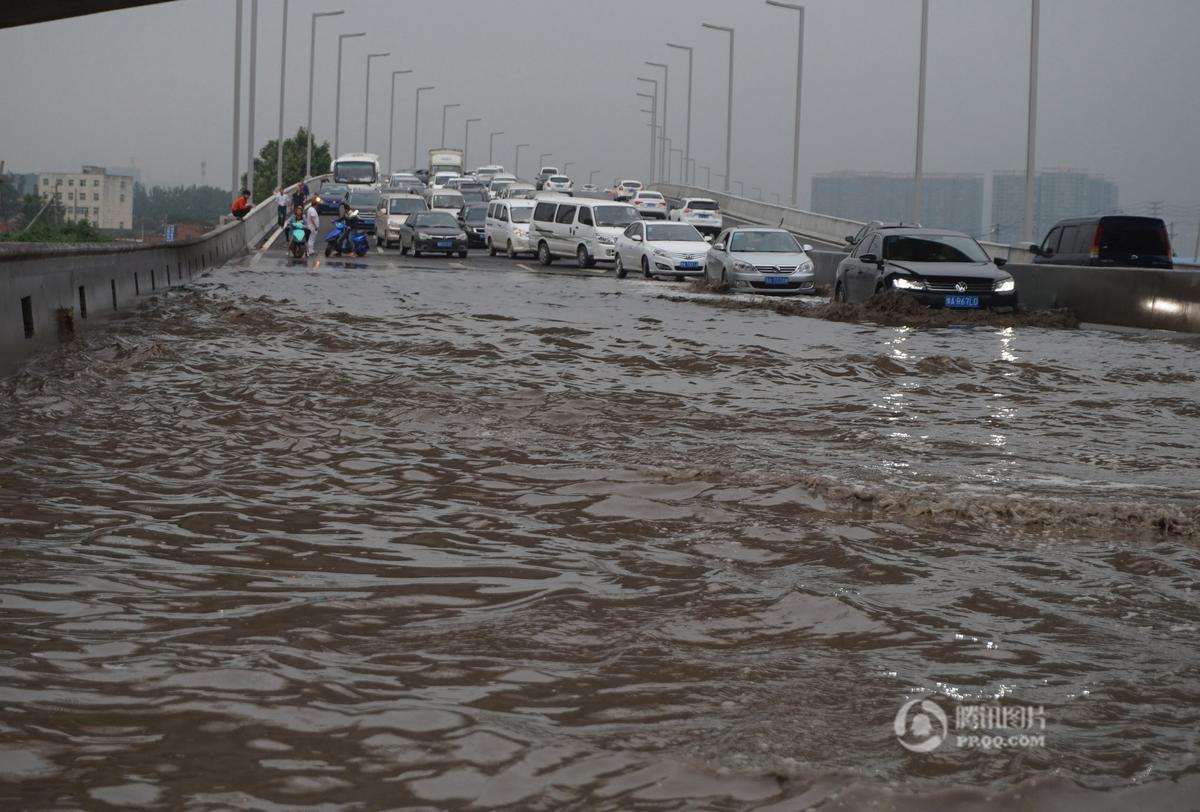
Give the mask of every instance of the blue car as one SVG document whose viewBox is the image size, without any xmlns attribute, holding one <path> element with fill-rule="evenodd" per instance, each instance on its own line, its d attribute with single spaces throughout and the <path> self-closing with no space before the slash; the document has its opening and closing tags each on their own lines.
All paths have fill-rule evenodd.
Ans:
<svg viewBox="0 0 1200 812">
<path fill-rule="evenodd" d="M 349 191 L 348 187 L 343 184 L 328 183 L 323 185 L 317 194 L 320 199 L 317 207 L 319 214 L 337 214 Z"/>
</svg>

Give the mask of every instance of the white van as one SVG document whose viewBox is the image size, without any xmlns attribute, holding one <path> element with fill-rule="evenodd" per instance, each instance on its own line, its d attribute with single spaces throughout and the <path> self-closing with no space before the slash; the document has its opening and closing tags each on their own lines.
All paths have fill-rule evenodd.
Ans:
<svg viewBox="0 0 1200 812">
<path fill-rule="evenodd" d="M 592 268 L 597 261 L 613 261 L 616 238 L 631 224 L 640 219 L 636 209 L 631 205 L 604 200 L 578 199 L 564 196 L 536 200 L 530 233 L 533 246 L 542 265 L 550 266 L 557 257 L 575 256 L 579 268 Z"/>
<path fill-rule="evenodd" d="M 536 253 L 536 246 L 530 242 L 530 225 L 535 204 L 532 200 L 497 200 L 489 203 L 485 227 L 486 243 L 491 257 L 502 251 L 511 259 L 522 253 Z"/>
<path fill-rule="evenodd" d="M 460 192 L 449 189 L 440 189 L 432 188 L 425 193 L 425 201 L 430 211 L 446 211 L 456 216 L 466 203 Z"/>
</svg>

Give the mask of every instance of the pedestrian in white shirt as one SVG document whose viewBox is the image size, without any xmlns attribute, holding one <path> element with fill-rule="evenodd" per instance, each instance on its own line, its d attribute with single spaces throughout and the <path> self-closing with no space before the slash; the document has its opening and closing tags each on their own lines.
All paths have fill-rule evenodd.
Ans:
<svg viewBox="0 0 1200 812">
<path fill-rule="evenodd" d="M 316 254 L 315 244 L 320 225 L 319 214 L 316 207 L 316 198 L 314 197 L 308 200 L 306 209 L 304 211 L 304 220 L 305 226 L 309 229 L 308 246 L 308 256 L 312 256 Z"/>
<path fill-rule="evenodd" d="M 277 204 L 278 226 L 282 228 L 288 216 L 288 212 L 290 200 L 289 196 L 280 188 L 276 188 L 275 193 L 275 199 Z"/>
</svg>

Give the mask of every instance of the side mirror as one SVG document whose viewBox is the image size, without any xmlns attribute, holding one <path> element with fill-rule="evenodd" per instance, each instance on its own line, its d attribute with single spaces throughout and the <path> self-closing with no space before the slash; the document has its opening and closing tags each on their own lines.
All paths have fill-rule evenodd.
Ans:
<svg viewBox="0 0 1200 812">
<path fill-rule="evenodd" d="M 703 239 L 707 242 L 711 243 L 713 241 L 714 237 L 711 235 L 703 235 Z"/>
<path fill-rule="evenodd" d="M 999 268 L 1004 268 L 1008 262 L 1007 258 L 997 257 L 993 259 L 994 264 Z"/>
<path fill-rule="evenodd" d="M 845 242 L 849 245 L 854 245 L 856 242 L 854 235 L 846 235 L 845 238 Z"/>
<path fill-rule="evenodd" d="M 640 235 L 635 234 L 630 237 L 631 240 L 635 242 L 642 242 L 644 238 Z"/>
<path fill-rule="evenodd" d="M 1029 244 L 1028 249 L 1036 256 L 1044 256 L 1049 255 L 1041 250 L 1040 245 L 1036 244 Z"/>
<path fill-rule="evenodd" d="M 807 253 L 814 250 L 814 246 L 810 244 L 802 244 L 802 250 Z"/>
<path fill-rule="evenodd" d="M 717 251 L 725 251 L 726 247 L 724 243 L 717 243 L 712 246 L 712 250 Z"/>
<path fill-rule="evenodd" d="M 867 264 L 879 264 L 879 259 L 876 254 L 867 253 L 859 256 L 858 258 L 860 262 Z"/>
</svg>

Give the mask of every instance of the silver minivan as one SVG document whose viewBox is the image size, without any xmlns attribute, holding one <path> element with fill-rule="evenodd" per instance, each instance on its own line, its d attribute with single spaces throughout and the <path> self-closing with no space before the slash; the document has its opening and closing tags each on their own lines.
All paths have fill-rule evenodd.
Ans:
<svg viewBox="0 0 1200 812">
<path fill-rule="evenodd" d="M 635 208 L 631 205 L 604 200 L 594 200 L 565 197 L 547 197 L 536 201 L 530 232 L 530 239 L 540 263 L 545 266 L 551 265 L 557 258 L 575 256 L 579 268 L 592 268 L 597 261 L 614 261 L 616 240 L 627 227 L 640 218 Z"/>
<path fill-rule="evenodd" d="M 514 258 L 522 253 L 536 252 L 536 246 L 531 245 L 530 235 L 531 219 L 535 205 L 533 201 L 517 199 L 518 200 L 497 200 L 489 203 L 485 227 L 486 239 L 489 255 L 494 256 L 503 251 L 508 258 Z"/>
</svg>

